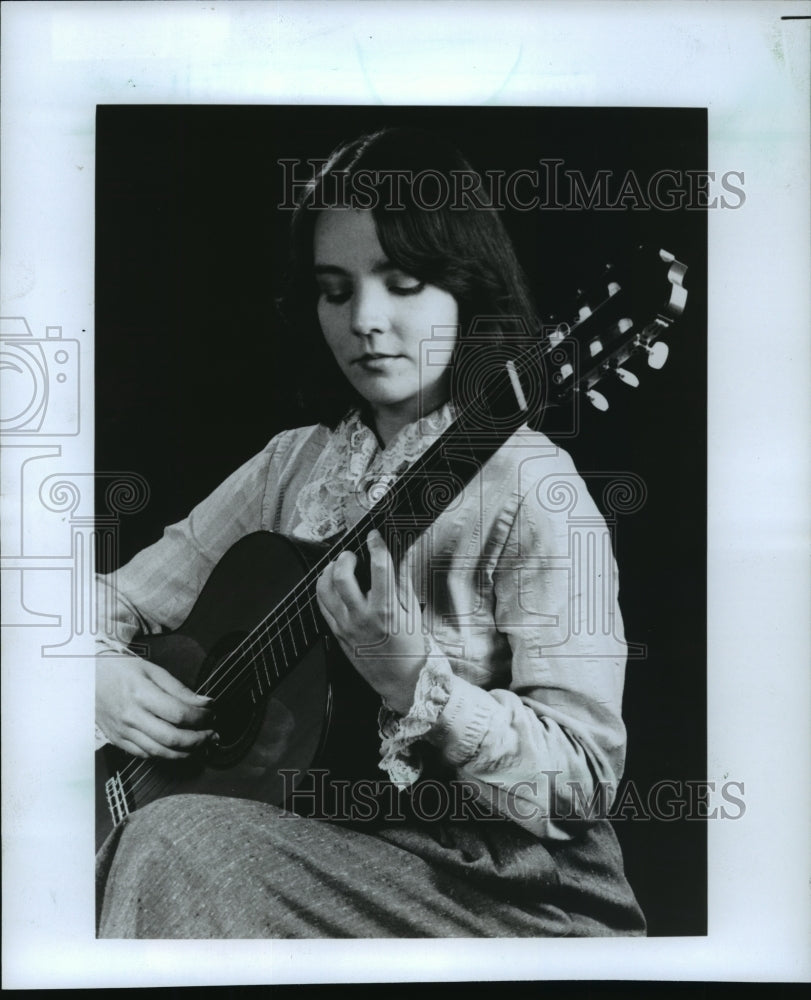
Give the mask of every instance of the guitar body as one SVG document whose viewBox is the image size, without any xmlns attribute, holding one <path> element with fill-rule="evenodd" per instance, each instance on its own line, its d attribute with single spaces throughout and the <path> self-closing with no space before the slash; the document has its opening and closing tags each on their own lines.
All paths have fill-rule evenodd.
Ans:
<svg viewBox="0 0 811 1000">
<path fill-rule="evenodd" d="M 184 624 L 172 633 L 136 637 L 131 648 L 141 657 L 163 667 L 191 689 L 214 695 L 214 728 L 220 736 L 219 745 L 181 761 L 136 758 L 109 744 L 96 752 L 96 838 L 97 850 L 118 820 L 108 801 L 111 794 L 122 802 L 118 818 L 159 798 L 180 793 L 212 794 L 252 799 L 283 806 L 294 789 L 309 788 L 308 771 L 323 766 L 332 777 L 381 779 L 382 772 L 376 770 L 378 697 L 337 649 L 334 640 L 323 639 L 302 655 L 295 666 L 263 696 L 257 694 L 256 666 L 246 673 L 228 669 L 234 650 L 293 589 L 323 548 L 267 532 L 256 532 L 238 541 L 217 564 Z M 297 802 L 307 802 L 309 795 L 299 792 Z M 325 808 L 310 797 L 315 811 Z"/>
</svg>

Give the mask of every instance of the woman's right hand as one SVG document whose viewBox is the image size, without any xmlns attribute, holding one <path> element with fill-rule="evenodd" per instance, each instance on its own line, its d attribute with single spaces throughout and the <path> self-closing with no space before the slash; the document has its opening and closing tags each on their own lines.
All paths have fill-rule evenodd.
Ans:
<svg viewBox="0 0 811 1000">
<path fill-rule="evenodd" d="M 215 736 L 211 728 L 211 699 L 193 692 L 161 667 L 139 658 L 130 656 L 99 656 L 96 668 L 96 723 L 110 741 L 135 756 L 183 759 Z"/>
</svg>

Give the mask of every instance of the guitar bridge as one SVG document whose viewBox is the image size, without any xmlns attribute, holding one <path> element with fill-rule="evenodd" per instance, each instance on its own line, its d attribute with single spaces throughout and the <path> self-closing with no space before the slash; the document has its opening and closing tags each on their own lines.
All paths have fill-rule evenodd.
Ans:
<svg viewBox="0 0 811 1000">
<path fill-rule="evenodd" d="M 130 811 L 123 782 L 117 770 L 113 777 L 109 778 L 105 784 L 105 790 L 108 807 L 112 818 L 114 827 L 118 826 L 128 816 Z"/>
</svg>

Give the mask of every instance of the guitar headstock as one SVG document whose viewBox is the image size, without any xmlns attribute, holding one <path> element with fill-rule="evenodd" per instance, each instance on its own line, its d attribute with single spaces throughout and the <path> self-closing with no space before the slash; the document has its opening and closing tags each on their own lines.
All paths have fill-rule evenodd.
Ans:
<svg viewBox="0 0 811 1000">
<path fill-rule="evenodd" d="M 645 357 L 649 368 L 660 369 L 666 363 L 669 347 L 662 338 L 684 311 L 688 293 L 684 283 L 687 267 L 666 250 L 640 248 L 628 268 L 622 272 L 609 265 L 598 283 L 591 290 L 578 292 L 575 314 L 570 321 L 545 326 L 542 331 L 548 345 L 544 358 L 547 375 L 547 391 L 553 402 L 561 402 L 575 393 L 581 393 L 599 410 L 609 409 L 607 397 L 595 387 L 599 384 L 614 380 L 631 387 L 639 386 L 640 376 L 626 364 L 633 359 Z"/>
</svg>

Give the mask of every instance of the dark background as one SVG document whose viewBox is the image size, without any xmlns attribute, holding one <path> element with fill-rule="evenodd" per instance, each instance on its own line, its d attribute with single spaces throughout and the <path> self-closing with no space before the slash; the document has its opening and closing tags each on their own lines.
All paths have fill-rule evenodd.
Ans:
<svg viewBox="0 0 811 1000">
<path fill-rule="evenodd" d="M 117 556 L 122 563 L 152 541 L 283 428 L 313 422 L 295 406 L 297 373 L 284 364 L 289 348 L 273 307 L 286 261 L 287 213 L 276 208 L 282 198 L 280 158 L 326 158 L 337 142 L 386 125 L 412 125 L 435 129 L 454 141 L 478 170 L 537 170 L 539 158 L 559 158 L 590 181 L 598 169 L 612 171 L 612 191 L 629 168 L 644 182 L 658 170 L 706 169 L 706 112 L 701 109 L 629 109 L 129 106 L 97 109 L 96 336 L 96 470 L 140 472 L 151 488 L 148 505 L 122 522 Z M 660 373 L 645 368 L 640 389 L 612 386 L 607 414 L 583 407 L 578 435 L 561 440 L 582 473 L 631 471 L 645 481 L 648 496 L 642 509 L 619 518 L 614 535 L 620 574 L 620 599 L 628 641 L 646 646 L 646 655 L 628 663 L 624 714 L 630 738 L 626 774 L 642 795 L 658 780 L 701 781 L 706 777 L 706 215 L 705 211 L 587 210 L 508 212 L 503 215 L 543 315 L 573 318 L 570 303 L 577 288 L 608 261 L 621 264 L 639 242 L 666 248 L 688 265 L 688 313 L 669 338 L 671 359 Z M 655 936 L 706 934 L 706 825 L 701 820 L 617 820 L 628 875 Z"/>
</svg>

